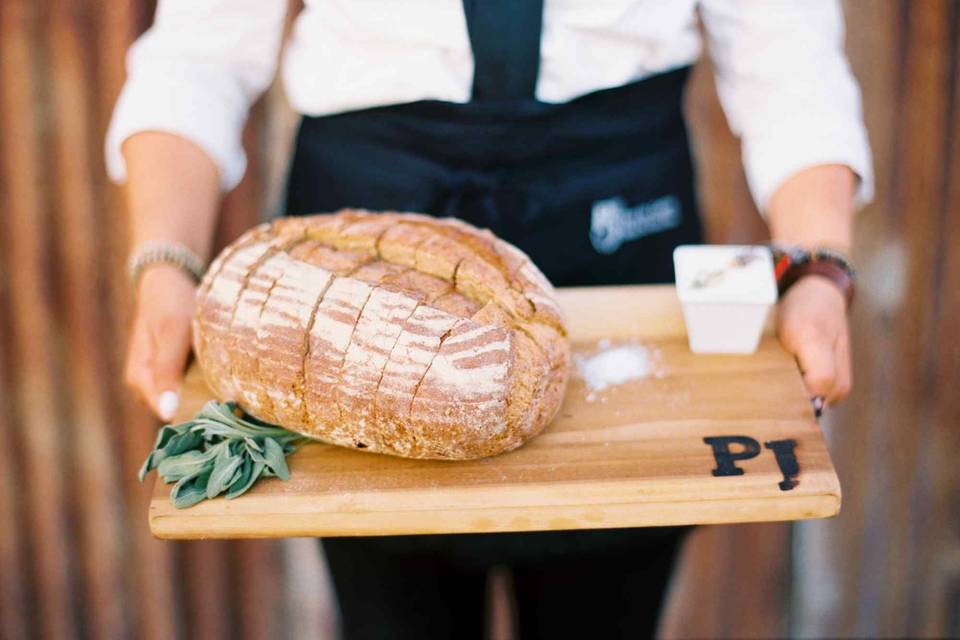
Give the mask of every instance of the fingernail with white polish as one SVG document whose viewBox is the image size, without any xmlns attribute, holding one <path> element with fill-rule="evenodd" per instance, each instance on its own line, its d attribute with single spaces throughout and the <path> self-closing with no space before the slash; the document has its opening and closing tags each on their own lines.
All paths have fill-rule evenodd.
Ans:
<svg viewBox="0 0 960 640">
<path fill-rule="evenodd" d="M 179 399 L 178 394 L 174 391 L 166 391 L 160 394 L 157 404 L 161 419 L 168 421 L 172 419 L 179 406 Z"/>
</svg>

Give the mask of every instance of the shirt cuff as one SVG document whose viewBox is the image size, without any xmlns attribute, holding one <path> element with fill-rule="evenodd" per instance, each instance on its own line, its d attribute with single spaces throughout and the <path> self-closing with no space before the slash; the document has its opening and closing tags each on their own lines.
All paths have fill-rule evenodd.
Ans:
<svg viewBox="0 0 960 640">
<path fill-rule="evenodd" d="M 129 78 L 120 95 L 106 136 L 105 149 L 107 171 L 112 180 L 119 183 L 126 180 L 126 164 L 121 152 L 121 144 L 131 136 L 142 131 L 160 131 L 180 136 L 196 144 L 211 158 L 218 168 L 222 191 L 229 191 L 239 183 L 246 171 L 246 158 L 242 144 L 242 132 L 248 109 L 247 100 L 241 88 L 224 79 L 224 73 L 207 73 L 195 67 L 185 74 L 184 66 L 169 64 L 140 68 Z"/>
<path fill-rule="evenodd" d="M 762 136 L 756 132 L 743 138 L 742 148 L 743 160 L 749 188 L 760 212 L 765 216 L 770 197 L 786 180 L 803 170 L 817 165 L 838 164 L 850 167 L 859 179 L 854 205 L 858 209 L 872 201 L 874 194 L 874 177 L 868 138 L 862 125 L 847 125 L 842 130 L 825 128 L 821 125 L 799 126 L 787 124 L 774 133 Z"/>
</svg>

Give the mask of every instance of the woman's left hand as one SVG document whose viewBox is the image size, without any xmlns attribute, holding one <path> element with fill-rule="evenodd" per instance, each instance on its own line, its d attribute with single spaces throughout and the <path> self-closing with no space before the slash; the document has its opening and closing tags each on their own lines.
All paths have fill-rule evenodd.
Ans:
<svg viewBox="0 0 960 640">
<path fill-rule="evenodd" d="M 852 374 L 846 301 L 840 290 L 828 280 L 819 276 L 811 275 L 801 278 L 788 290 L 780 301 L 777 322 L 777 332 L 785 348 L 796 357 L 810 398 L 823 397 L 829 405 L 835 404 L 848 395 L 852 385 Z"/>
</svg>

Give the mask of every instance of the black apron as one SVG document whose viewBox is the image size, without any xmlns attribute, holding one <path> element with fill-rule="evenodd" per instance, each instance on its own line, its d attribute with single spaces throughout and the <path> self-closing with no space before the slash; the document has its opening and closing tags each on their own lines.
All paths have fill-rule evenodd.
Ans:
<svg viewBox="0 0 960 640">
<path fill-rule="evenodd" d="M 563 104 L 548 104 L 532 100 L 459 104 L 428 100 L 302 120 L 288 188 L 287 214 L 292 215 L 334 211 L 344 207 L 408 211 L 457 217 L 487 229 L 524 250 L 556 286 L 672 282 L 672 249 L 679 244 L 700 242 L 701 230 L 694 197 L 692 166 L 681 106 L 687 71 L 686 67 L 622 87 L 595 92 Z"/>
<path fill-rule="evenodd" d="M 557 286 L 672 282 L 672 249 L 679 244 L 701 242 L 701 227 L 694 196 L 692 166 L 681 104 L 688 68 L 680 68 L 621 87 L 598 91 L 563 104 L 546 104 L 533 98 L 539 57 L 540 3 L 505 0 L 464 0 L 476 68 L 471 103 L 459 104 L 430 100 L 302 119 L 288 186 L 287 215 L 331 212 L 344 207 L 407 211 L 457 217 L 487 229 L 524 250 Z M 464 610 L 463 598 L 484 598 L 473 581 L 460 593 L 450 571 L 477 572 L 496 564 L 536 568 L 588 566 L 599 573 L 585 589 L 571 606 L 596 612 L 589 622 L 591 632 L 638 637 L 650 636 L 681 529 L 619 530 L 326 539 L 324 545 L 341 606 L 345 636 L 350 637 L 407 637 L 443 635 L 445 615 L 456 616 L 460 637 L 472 635 L 477 609 Z M 520 620 L 547 634 L 546 624 L 556 620 L 567 633 L 576 625 L 553 612 L 532 622 L 519 602 Z M 450 570 L 426 584 L 422 573 L 438 561 Z M 604 608 L 629 596 L 636 606 L 610 614 Z M 565 591 L 551 596 L 559 605 Z"/>
</svg>

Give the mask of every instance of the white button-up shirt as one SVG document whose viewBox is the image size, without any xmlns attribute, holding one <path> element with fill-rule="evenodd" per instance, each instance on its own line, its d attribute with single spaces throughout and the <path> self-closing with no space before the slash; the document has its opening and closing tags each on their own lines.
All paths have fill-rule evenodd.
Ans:
<svg viewBox="0 0 960 640">
<path fill-rule="evenodd" d="M 836 0 L 544 0 L 540 69 L 535 95 L 543 102 L 564 102 L 590 92 L 617 86 L 694 62 L 702 50 L 695 15 L 699 6 L 715 64 L 719 97 L 732 129 L 740 137 L 748 183 L 761 211 L 776 188 L 790 175 L 815 164 L 836 163 L 850 166 L 860 176 L 859 201 L 870 200 L 873 182 L 869 147 L 862 120 L 860 95 L 843 50 L 843 16 Z M 238 184 L 246 167 L 240 136 L 250 105 L 272 81 L 277 67 L 287 0 L 159 0 L 154 24 L 130 49 L 127 61 L 128 79 L 118 101 L 107 138 L 107 167 L 114 180 L 122 181 L 126 173 L 119 145 L 138 131 L 157 130 L 176 134 L 195 142 L 217 163 L 224 190 Z M 427 99 L 467 103 L 472 89 L 473 61 L 461 0 L 306 0 L 283 54 L 283 82 L 292 107 L 303 114 L 319 115 Z"/>
</svg>

